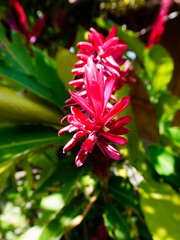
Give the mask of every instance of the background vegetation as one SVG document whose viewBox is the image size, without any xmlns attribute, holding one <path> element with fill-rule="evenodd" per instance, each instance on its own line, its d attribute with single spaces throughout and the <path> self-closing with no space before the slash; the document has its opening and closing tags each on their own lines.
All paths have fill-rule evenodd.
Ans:
<svg viewBox="0 0 180 240">
<path fill-rule="evenodd" d="M 179 73 L 179 45 L 174 43 L 180 39 L 178 28 L 179 14 L 178 0 L 172 3 L 169 16 L 161 43 L 148 50 L 146 47 L 148 34 L 159 9 L 159 2 L 122 0 L 114 1 L 83 1 L 79 0 L 73 1 L 34 1 L 21 1 L 31 30 L 39 17 L 44 13 L 46 17 L 45 24 L 35 44 L 31 44 L 26 37 L 9 28 L 7 20 L 7 12 L 11 10 L 8 1 L 0 0 L 0 156 L 0 240 L 33 240 L 84 239 L 103 240 L 107 239 L 180 240 L 180 198 L 179 194 L 180 184 L 180 126 Z M 137 70 L 134 74 L 136 82 L 122 88 L 116 98 L 131 95 L 131 107 L 125 110 L 127 115 L 131 115 L 132 119 L 128 126 L 131 131 L 127 134 L 128 144 L 119 149 L 122 156 L 122 161 L 114 161 L 109 170 L 109 175 L 105 177 L 94 172 L 92 163 L 89 158 L 81 168 L 77 168 L 73 162 L 79 148 L 75 148 L 66 154 L 62 154 L 62 148 L 71 136 L 64 134 L 60 137 L 56 136 L 61 127 L 60 120 L 65 114 L 62 109 L 65 100 L 69 98 L 68 83 L 72 78 L 71 70 L 76 62 L 77 42 L 87 40 L 87 34 L 91 25 L 106 36 L 109 30 L 115 23 L 118 28 L 117 36 L 125 41 L 128 48 L 126 55 L 130 60 L 134 59 L 133 68 Z"/>
</svg>

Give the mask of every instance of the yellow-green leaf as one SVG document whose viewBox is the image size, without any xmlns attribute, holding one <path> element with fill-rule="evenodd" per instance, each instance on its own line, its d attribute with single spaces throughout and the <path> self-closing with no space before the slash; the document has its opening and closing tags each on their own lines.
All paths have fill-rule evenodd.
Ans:
<svg viewBox="0 0 180 240">
<path fill-rule="evenodd" d="M 25 93 L 19 92 L 3 87 L 0 86 L 0 110 L 1 114 L 0 118 L 0 122 L 19 123 L 32 123 L 36 124 L 57 125 L 55 126 L 60 125 L 59 122 L 62 116 L 60 116 L 60 111 L 57 109 L 52 105 L 38 98 L 30 96 L 28 93 Z"/>
<path fill-rule="evenodd" d="M 180 239 L 180 197 L 178 193 L 169 185 L 165 183 L 161 183 L 150 181 L 143 181 L 139 188 L 140 198 L 140 202 L 143 213 L 148 227 L 152 235 L 153 240 L 176 240 Z"/>
<path fill-rule="evenodd" d="M 73 55 L 69 50 L 65 49 L 59 49 L 59 50 L 56 57 L 57 71 L 59 76 L 63 82 L 65 86 L 68 89 L 73 89 L 71 90 L 75 89 L 69 85 L 68 82 L 72 80 L 73 80 L 73 73 L 72 75 L 71 71 L 74 67 L 75 62 L 77 62 L 77 59 L 74 53 Z"/>
</svg>

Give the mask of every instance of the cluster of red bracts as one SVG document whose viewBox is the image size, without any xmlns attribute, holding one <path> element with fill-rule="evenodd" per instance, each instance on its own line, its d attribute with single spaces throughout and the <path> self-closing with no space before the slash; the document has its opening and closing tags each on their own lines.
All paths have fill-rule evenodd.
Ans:
<svg viewBox="0 0 180 240">
<path fill-rule="evenodd" d="M 70 124 L 59 131 L 59 135 L 67 131 L 72 132 L 76 131 L 72 138 L 64 147 L 64 151 L 70 150 L 81 138 L 86 137 L 75 160 L 77 166 L 80 167 L 84 162 L 89 152 L 98 147 L 105 156 L 110 159 L 119 160 L 121 159 L 120 152 L 111 145 L 123 145 L 127 142 L 126 138 L 119 136 L 130 132 L 124 125 L 128 124 L 131 118 L 130 116 L 124 116 L 114 120 L 115 117 L 127 107 L 130 101 L 130 97 L 124 97 L 117 101 L 113 94 L 119 88 L 116 86 L 121 86 L 123 81 L 125 82 L 128 77 L 128 70 L 126 66 L 124 72 L 120 68 L 121 65 L 125 64 L 126 58 L 122 56 L 127 49 L 125 42 L 116 37 L 116 28 L 114 25 L 106 39 L 92 27 L 89 36 L 89 42 L 81 42 L 77 44 L 80 49 L 77 55 L 78 61 L 72 71 L 75 75 L 75 79 L 69 83 L 74 86 L 77 91 L 76 93 L 70 91 L 71 98 L 66 101 L 66 108 L 71 108 L 71 113 L 66 116 L 62 121 L 67 120 Z M 111 103 L 113 100 L 115 103 Z"/>
<path fill-rule="evenodd" d="M 158 44 L 160 42 L 162 34 L 163 34 L 165 27 L 164 27 L 167 16 L 169 11 L 170 5 L 172 2 L 172 0 L 161 0 L 160 9 L 157 18 L 156 18 L 151 30 L 149 38 L 148 37 L 147 49 L 149 49 L 154 45 Z"/>
<path fill-rule="evenodd" d="M 28 29 L 28 25 L 26 15 L 24 11 L 22 6 L 18 0 L 9 0 L 9 3 L 10 11 L 6 13 L 7 20 L 10 27 L 12 29 L 18 32 L 23 35 L 28 39 L 30 43 L 34 44 L 37 40 L 38 37 L 42 30 L 44 26 L 46 17 L 45 16 L 44 14 L 39 18 L 31 30 Z"/>
</svg>

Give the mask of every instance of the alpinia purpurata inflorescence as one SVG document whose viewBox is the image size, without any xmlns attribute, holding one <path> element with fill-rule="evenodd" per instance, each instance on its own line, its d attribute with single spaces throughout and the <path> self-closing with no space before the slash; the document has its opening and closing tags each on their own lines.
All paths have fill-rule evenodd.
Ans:
<svg viewBox="0 0 180 240">
<path fill-rule="evenodd" d="M 30 43 L 34 44 L 37 40 L 38 37 L 42 30 L 44 26 L 46 17 L 44 13 L 37 21 L 31 30 L 28 30 L 28 27 L 27 18 L 22 6 L 18 0 L 9 0 L 9 5 L 10 11 L 6 13 L 7 21 L 11 29 L 12 29 L 18 32 L 23 35 L 28 39 Z"/>
<path fill-rule="evenodd" d="M 151 30 L 149 38 L 148 37 L 147 49 L 149 49 L 154 45 L 158 44 L 160 42 L 162 34 L 163 34 L 165 27 L 164 27 L 167 16 L 169 11 L 170 5 L 172 2 L 172 0 L 161 0 L 160 9 L 157 18 L 156 18 Z"/>
<path fill-rule="evenodd" d="M 136 80 L 130 75 L 135 71 L 132 67 L 132 63 L 127 60 L 123 55 L 128 48 L 125 44 L 125 40 L 120 40 L 116 37 L 117 31 L 117 27 L 114 25 L 111 29 L 106 39 L 105 39 L 103 35 L 98 32 L 93 28 L 90 28 L 90 33 L 88 34 L 89 42 L 79 42 L 77 45 L 80 50 L 77 55 L 77 58 L 80 60 L 75 64 L 75 68 L 72 71 L 73 74 L 75 74 L 74 80 L 69 82 L 69 85 L 74 86 L 75 90 L 79 92 L 77 93 L 84 98 L 87 98 L 87 95 L 83 77 L 84 75 L 86 65 L 89 57 L 91 57 L 93 61 L 96 65 L 100 65 L 104 67 L 104 77 L 106 78 L 112 75 L 114 75 L 115 80 L 115 84 L 112 93 L 118 90 L 125 84 L 130 82 L 134 82 Z M 70 109 L 71 106 L 76 106 L 77 104 L 72 97 L 70 99 L 66 100 L 65 104 L 64 109 Z M 111 95 L 112 99 L 117 100 Z M 122 69 L 119 67 L 122 66 Z"/>
<path fill-rule="evenodd" d="M 115 37 L 116 27 L 113 26 L 105 42 L 104 37 L 92 28 L 89 37 L 90 43 L 79 43 L 78 45 L 81 49 L 77 56 L 82 59 L 76 64 L 76 69 L 73 69 L 73 73 L 76 74 L 76 80 L 69 83 L 75 86 L 77 93 L 70 91 L 71 98 L 66 101 L 72 112 L 62 119 L 68 121 L 69 125 L 63 128 L 59 131 L 59 135 L 67 131 L 72 132 L 76 132 L 70 141 L 65 145 L 63 150 L 66 151 L 70 150 L 80 139 L 85 137 L 85 141 L 83 143 L 79 152 L 76 157 L 75 162 L 78 167 L 83 164 L 89 152 L 93 151 L 95 145 L 99 148 L 106 157 L 112 159 L 117 160 L 121 159 L 120 153 L 112 145 L 118 144 L 119 145 L 123 145 L 127 142 L 126 138 L 119 136 L 130 132 L 124 125 L 128 124 L 131 118 L 130 116 L 125 116 L 114 120 L 115 117 L 127 107 L 130 101 L 130 97 L 124 97 L 117 101 L 113 94 L 116 90 L 115 86 L 121 75 L 120 65 L 126 61 L 126 58 L 124 61 L 122 55 L 127 48 L 124 43 L 119 44 L 119 39 Z M 126 68 L 123 77 L 128 77 L 128 69 Z M 110 99 L 114 100 L 114 104 L 110 103 Z M 80 57 L 80 55 L 84 55 L 84 57 Z M 121 45 L 123 46 L 121 50 Z"/>
<path fill-rule="evenodd" d="M 94 28 L 90 28 L 90 33 L 88 34 L 89 42 L 79 42 L 77 45 L 80 50 L 77 55 L 77 58 L 80 60 L 75 64 L 75 68 L 72 71 L 73 74 L 76 74 L 77 78 L 76 80 L 70 82 L 69 84 L 75 87 L 76 90 L 84 89 L 84 82 L 82 77 L 81 77 L 84 73 L 85 69 L 85 65 L 86 65 L 89 57 L 91 56 L 95 64 L 101 64 L 104 68 L 104 73 L 105 77 L 111 76 L 113 74 L 116 82 L 115 86 L 121 87 L 123 83 L 127 83 L 128 80 L 135 81 L 135 78 L 125 78 L 124 71 L 119 68 L 126 63 L 126 69 L 127 67 L 127 59 L 123 55 L 128 48 L 125 44 L 125 41 L 121 40 L 117 37 L 117 27 L 113 26 L 110 31 L 106 39 L 105 39 L 103 35 L 96 31 Z M 132 66 L 129 64 L 129 68 Z"/>
</svg>

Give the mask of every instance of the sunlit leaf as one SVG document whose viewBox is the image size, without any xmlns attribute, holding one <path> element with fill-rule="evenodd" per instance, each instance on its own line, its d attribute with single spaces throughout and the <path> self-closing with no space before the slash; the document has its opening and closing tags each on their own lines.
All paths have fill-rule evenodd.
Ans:
<svg viewBox="0 0 180 240">
<path fill-rule="evenodd" d="M 5 162 L 4 164 L 0 164 L 0 190 L 4 190 L 2 189 L 6 188 L 7 184 L 6 186 L 7 183 L 6 182 L 8 178 L 14 169 L 14 162 L 12 161 L 8 161 L 10 162 Z"/>
<path fill-rule="evenodd" d="M 35 226 L 29 229 L 22 235 L 18 238 L 16 239 L 19 240 L 28 240 L 32 239 L 34 240 L 38 240 L 40 234 L 42 230 L 42 227 L 38 226 Z"/>
<path fill-rule="evenodd" d="M 152 146 L 148 146 L 148 154 L 150 158 L 155 169 L 159 175 L 165 176 L 165 179 L 169 182 L 178 187 L 180 186 L 180 158 L 179 158 L 160 146 L 156 146 L 150 145 Z"/>
<path fill-rule="evenodd" d="M 173 69 L 173 61 L 171 57 L 168 53 L 162 46 L 158 45 L 159 46 L 153 46 L 150 50 L 146 50 L 145 52 L 145 56 L 144 65 L 148 75 L 148 79 L 149 79 L 152 85 L 152 91 L 154 95 L 159 92 L 163 91 L 167 89 L 167 86 L 170 81 L 172 77 Z"/>
<path fill-rule="evenodd" d="M 73 80 L 73 73 L 72 75 L 71 71 L 74 67 L 75 62 L 77 62 L 77 60 L 76 55 L 71 53 L 68 49 L 59 49 L 57 53 L 56 59 L 57 69 L 58 74 L 62 80 L 67 89 L 69 89 L 73 90 L 74 88 L 69 85 L 68 82 Z"/>
<path fill-rule="evenodd" d="M 85 38 L 87 31 L 83 26 L 79 25 L 78 24 L 78 28 L 76 33 L 76 37 L 74 41 L 74 51 L 76 54 L 79 50 L 80 49 L 76 46 L 78 42 L 86 40 L 85 39 Z"/>
<path fill-rule="evenodd" d="M 60 125 L 59 122 L 61 117 L 57 109 L 53 106 L 41 100 L 26 93 L 19 92 L 3 87 L 0 86 L 0 109 L 1 113 L 0 122 L 19 123 L 28 123 L 52 125 Z"/>
<path fill-rule="evenodd" d="M 174 117 L 176 112 L 179 110 L 180 110 L 180 101 L 177 97 L 173 95 L 169 92 L 164 92 L 161 96 L 157 104 L 155 105 L 158 119 L 159 128 L 160 134 L 167 134 L 167 129 L 169 128 Z"/>
<path fill-rule="evenodd" d="M 180 127 L 169 127 L 171 128 L 166 128 L 164 134 L 171 139 L 172 142 L 179 147 L 180 147 Z"/>
<path fill-rule="evenodd" d="M 34 77 L 18 71 L 16 69 L 12 68 L 5 64 L 1 64 L 0 67 L 0 74 L 14 81 L 23 87 L 24 89 L 29 91 L 37 95 L 38 96 L 43 98 L 47 100 L 52 103 L 56 104 L 58 106 L 62 107 L 62 105 L 60 105 L 56 97 L 51 89 L 47 88 L 39 83 L 37 81 Z"/>
<path fill-rule="evenodd" d="M 179 212 L 180 206 L 180 197 L 172 187 L 167 184 L 150 181 L 143 181 L 140 186 L 138 190 L 140 195 L 140 202 L 143 213 L 148 227 L 151 233 L 154 240 L 159 240 L 170 239 L 174 240 L 179 239 L 180 235 L 180 210 Z"/>
<path fill-rule="evenodd" d="M 89 210 L 96 199 L 95 195 L 88 200 L 87 200 L 81 196 L 80 196 L 72 200 L 70 204 L 63 208 L 55 218 L 46 225 L 44 227 L 42 231 L 38 240 L 49 240 L 49 239 L 53 240 L 57 240 L 61 239 L 64 234 L 80 224 Z"/>
<path fill-rule="evenodd" d="M 70 156 L 63 161 L 59 164 L 57 165 L 52 174 L 40 187 L 34 193 L 33 198 L 41 198 L 41 201 L 40 206 L 42 210 L 56 212 L 58 211 L 68 204 L 75 196 L 75 191 L 77 191 L 77 187 L 84 171 L 84 169 L 77 169 L 73 161 L 73 156 Z M 48 195 L 48 191 L 53 191 L 53 193 Z M 54 202 L 53 206 L 52 202 Z"/>
</svg>

